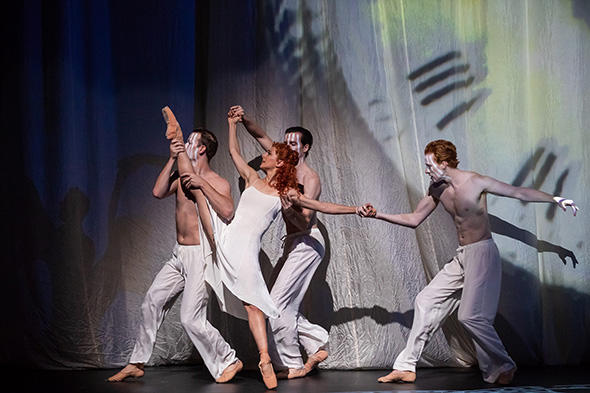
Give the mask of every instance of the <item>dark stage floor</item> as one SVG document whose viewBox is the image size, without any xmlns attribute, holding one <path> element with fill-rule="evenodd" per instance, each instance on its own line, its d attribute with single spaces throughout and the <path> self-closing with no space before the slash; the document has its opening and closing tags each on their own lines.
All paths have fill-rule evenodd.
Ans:
<svg viewBox="0 0 590 393">
<path fill-rule="evenodd" d="M 336 371 L 320 370 L 303 379 L 287 381 L 279 381 L 277 392 L 283 393 L 348 392 L 371 392 L 404 391 L 440 393 L 451 391 L 488 392 L 564 392 L 572 393 L 590 392 L 590 367 L 555 367 L 521 368 L 517 374 L 513 386 L 506 388 L 484 383 L 476 369 L 447 368 L 418 370 L 418 381 L 414 384 L 381 384 L 376 382 L 377 377 L 386 374 L 388 370 L 348 371 Z M 0 392 L 12 393 L 31 392 L 144 393 L 218 393 L 261 392 L 266 391 L 256 372 L 249 370 L 241 372 L 231 384 L 215 384 L 202 366 L 179 366 L 146 368 L 146 375 L 139 380 L 116 383 L 109 383 L 104 380 L 118 370 L 41 371 L 3 370 Z"/>
</svg>

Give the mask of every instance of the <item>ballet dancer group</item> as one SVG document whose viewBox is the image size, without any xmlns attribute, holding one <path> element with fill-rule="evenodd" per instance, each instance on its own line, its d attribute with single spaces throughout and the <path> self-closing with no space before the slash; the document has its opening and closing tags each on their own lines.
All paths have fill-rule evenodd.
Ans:
<svg viewBox="0 0 590 393">
<path fill-rule="evenodd" d="M 497 247 L 491 236 L 486 199 L 488 193 L 529 202 L 556 203 L 564 212 L 569 205 L 575 217 L 578 208 L 572 200 L 529 188 L 513 186 L 474 172 L 459 169 L 455 146 L 447 140 L 431 141 L 424 150 L 426 173 L 431 180 L 428 191 L 412 213 L 390 214 L 379 212 L 370 204 L 347 206 L 320 201 L 321 185 L 319 175 L 305 162 L 314 141 L 312 134 L 302 126 L 285 129 L 284 142 L 273 142 L 262 128 L 249 118 L 241 106 L 232 106 L 228 113 L 230 155 L 239 174 L 245 182 L 245 189 L 235 210 L 228 181 L 211 170 L 210 163 L 218 148 L 216 136 L 206 129 L 195 129 L 185 140 L 180 126 L 169 107 L 161 109 L 167 125 L 166 136 L 170 141 L 170 156 L 156 180 L 153 190 L 154 197 L 162 199 L 175 194 L 177 242 L 171 256 L 152 282 L 141 307 L 142 319 L 134 348 L 127 366 L 107 380 L 114 382 L 144 376 L 144 365 L 150 358 L 158 330 L 175 296 L 184 290 L 180 311 L 181 323 L 217 383 L 229 382 L 243 367 L 234 350 L 207 319 L 208 287 L 212 289 L 223 311 L 247 321 L 260 355 L 259 367 L 263 382 L 268 389 L 277 388 L 277 380 L 303 377 L 328 357 L 328 331 L 307 320 L 298 310 L 316 269 L 324 256 L 324 240 L 317 226 L 316 211 L 331 214 L 355 214 L 413 228 L 421 224 L 441 202 L 454 221 L 460 246 L 455 256 L 416 297 L 413 323 L 406 346 L 396 359 L 391 373 L 378 379 L 379 382 L 415 382 L 416 365 L 427 342 L 445 319 L 458 308 L 458 318 L 474 342 L 479 367 L 486 382 L 508 384 L 512 381 L 517 367 L 506 351 L 493 326 L 500 293 L 501 263 Z M 285 223 L 286 231 L 281 267 L 274 272 L 274 283 L 269 293 L 261 272 L 258 256 L 262 236 L 280 212 Z M 237 136 L 238 122 L 265 148 L 260 168 L 266 175 L 262 178 L 247 164 L 240 151 Z M 301 348 L 307 357 L 304 363 Z"/>
</svg>

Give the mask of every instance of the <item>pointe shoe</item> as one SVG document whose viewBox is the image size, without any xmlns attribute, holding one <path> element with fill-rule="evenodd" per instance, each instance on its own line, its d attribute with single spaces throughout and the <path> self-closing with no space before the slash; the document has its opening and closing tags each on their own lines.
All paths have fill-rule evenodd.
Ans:
<svg viewBox="0 0 590 393">
<path fill-rule="evenodd" d="M 239 359 L 225 368 L 225 369 L 219 378 L 216 379 L 216 383 L 225 383 L 229 381 L 235 377 L 235 375 L 243 369 L 243 364 Z"/>
<path fill-rule="evenodd" d="M 516 365 L 514 367 L 500 374 L 496 382 L 497 383 L 501 385 L 507 385 L 511 383 L 517 370 L 517 369 Z"/>
<path fill-rule="evenodd" d="M 391 373 L 385 376 L 378 378 L 378 382 L 383 383 L 414 383 L 416 379 L 416 373 L 411 371 L 393 370 Z"/>
<path fill-rule="evenodd" d="M 181 128 L 171 109 L 166 105 L 162 110 L 162 114 L 165 121 L 167 125 L 166 134 L 166 138 L 170 140 L 177 139 L 183 142 L 183 138 Z"/>
<path fill-rule="evenodd" d="M 277 372 L 276 375 L 277 379 L 293 379 L 298 378 L 305 377 L 307 373 L 305 369 L 303 368 L 299 368 L 301 369 L 285 369 Z"/>
<path fill-rule="evenodd" d="M 263 381 L 267 389 L 276 389 L 278 385 L 277 378 L 274 372 L 272 364 L 270 361 L 264 362 L 261 361 L 258 365 L 262 376 Z"/>
<path fill-rule="evenodd" d="M 309 356 L 304 366 L 304 368 L 306 372 L 307 373 L 311 372 L 317 365 L 318 364 L 324 361 L 328 356 L 328 352 L 324 349 L 320 349 L 315 353 L 313 355 Z"/>
</svg>

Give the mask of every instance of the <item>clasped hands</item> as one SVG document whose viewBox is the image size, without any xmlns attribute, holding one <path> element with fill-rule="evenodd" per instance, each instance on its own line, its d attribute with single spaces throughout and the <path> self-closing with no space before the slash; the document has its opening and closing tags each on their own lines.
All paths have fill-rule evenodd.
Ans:
<svg viewBox="0 0 590 393">
<path fill-rule="evenodd" d="M 245 114 L 244 110 L 241 106 L 237 105 L 235 106 L 231 106 L 228 112 L 228 121 L 231 122 L 235 123 L 242 122 Z"/>
<path fill-rule="evenodd" d="M 356 214 L 357 214 L 361 217 L 375 217 L 377 213 L 376 209 L 370 203 L 366 203 L 366 204 L 357 207 L 356 210 Z"/>
</svg>

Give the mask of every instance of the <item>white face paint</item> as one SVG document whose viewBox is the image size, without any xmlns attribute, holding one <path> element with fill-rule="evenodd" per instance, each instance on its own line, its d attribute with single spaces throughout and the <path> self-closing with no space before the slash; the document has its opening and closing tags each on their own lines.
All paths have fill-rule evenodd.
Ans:
<svg viewBox="0 0 590 393">
<path fill-rule="evenodd" d="M 436 163 L 433 152 L 426 155 L 425 156 L 426 170 L 426 174 L 430 176 L 432 180 L 436 182 L 447 178 L 445 171 L 440 165 Z"/>
<path fill-rule="evenodd" d="M 197 137 L 198 133 L 195 132 L 190 135 L 187 142 L 185 144 L 185 149 L 189 159 L 197 161 L 198 151 L 198 144 Z"/>
<path fill-rule="evenodd" d="M 301 159 L 302 157 L 302 153 L 301 134 L 298 132 L 290 132 L 292 133 L 285 134 L 285 143 L 287 143 L 291 149 L 295 151 L 299 154 L 299 158 Z"/>
</svg>

